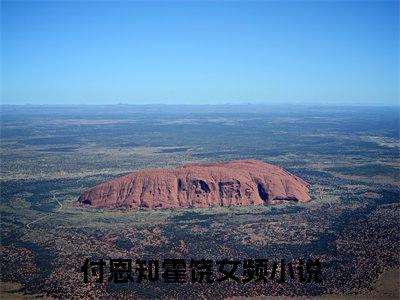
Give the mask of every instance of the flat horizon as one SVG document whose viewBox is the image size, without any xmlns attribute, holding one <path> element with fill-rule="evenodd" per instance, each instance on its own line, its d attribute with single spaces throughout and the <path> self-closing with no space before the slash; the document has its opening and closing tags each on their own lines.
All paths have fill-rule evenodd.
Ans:
<svg viewBox="0 0 400 300">
<path fill-rule="evenodd" d="M 141 104 L 131 103 L 120 103 L 98 104 L 92 104 L 94 103 L 86 104 L 34 104 L 30 103 L 22 104 L 16 104 L 0 103 L 0 107 L 13 106 L 20 107 L 29 106 L 33 106 L 66 107 L 93 106 L 172 106 L 170 107 L 179 106 L 188 106 L 192 107 L 201 106 L 210 106 L 214 107 L 229 106 L 280 106 L 291 105 L 309 107 L 393 107 L 400 108 L 400 103 L 358 103 L 292 103 L 289 102 L 285 103 L 219 103 L 215 104 L 209 103 L 190 103 L 184 104 L 176 103 L 178 104 L 164 103 L 145 103 Z"/>
</svg>

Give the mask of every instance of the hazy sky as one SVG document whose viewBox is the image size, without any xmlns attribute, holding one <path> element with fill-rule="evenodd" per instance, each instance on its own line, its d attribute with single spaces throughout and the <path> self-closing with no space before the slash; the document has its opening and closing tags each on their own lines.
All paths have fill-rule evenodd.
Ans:
<svg viewBox="0 0 400 300">
<path fill-rule="evenodd" d="M 60 2 L 16 1 L 2 1 L 1 16 L 2 50 L 2 104 L 50 104 L 169 103 L 204 104 L 213 103 L 285 103 L 290 102 L 348 104 L 397 104 L 399 95 L 399 57 L 399 1 L 317 1 L 303 2 L 287 1 L 219 2 L 215 1 L 199 2 L 75 1 Z"/>
</svg>

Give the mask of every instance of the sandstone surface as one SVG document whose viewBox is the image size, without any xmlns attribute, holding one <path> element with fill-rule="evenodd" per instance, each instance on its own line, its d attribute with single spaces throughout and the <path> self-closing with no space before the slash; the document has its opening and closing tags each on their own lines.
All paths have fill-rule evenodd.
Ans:
<svg viewBox="0 0 400 300">
<path fill-rule="evenodd" d="M 129 174 L 98 185 L 84 192 L 79 198 L 76 204 L 87 207 L 128 208 L 178 208 L 224 206 L 265 205 L 285 201 L 305 202 L 310 200 L 309 191 L 309 184 L 298 177 L 279 167 L 258 160 L 240 160 L 215 163 L 191 163 L 178 168 L 166 169 L 149 169 L 139 170 Z"/>
</svg>

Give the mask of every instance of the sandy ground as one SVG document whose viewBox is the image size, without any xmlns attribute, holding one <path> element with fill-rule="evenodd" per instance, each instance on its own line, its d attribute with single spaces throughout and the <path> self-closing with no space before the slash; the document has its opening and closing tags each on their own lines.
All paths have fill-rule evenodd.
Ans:
<svg viewBox="0 0 400 300">
<path fill-rule="evenodd" d="M 269 300 L 273 299 L 292 300 L 296 299 L 331 300 L 347 299 L 351 300 L 374 299 L 400 299 L 400 269 L 396 268 L 392 268 L 384 272 L 377 281 L 374 286 L 373 290 L 369 291 L 361 291 L 357 294 L 339 295 L 327 295 L 315 297 L 275 297 L 271 296 L 249 297 L 239 297 L 227 298 L 230 300 Z M 21 287 L 18 283 L 0 282 L 0 299 L 34 299 L 38 298 L 45 299 L 53 299 L 42 295 L 24 295 L 16 291 Z"/>
<path fill-rule="evenodd" d="M 294 300 L 298 299 L 301 300 L 305 299 L 322 300 L 341 300 L 345 299 L 352 300 L 360 300 L 367 299 L 365 300 L 376 299 L 393 299 L 397 300 L 400 299 L 400 268 L 392 268 L 387 270 L 383 273 L 381 275 L 375 284 L 373 289 L 369 291 L 367 290 L 361 290 L 356 294 L 352 294 L 336 295 L 332 294 L 314 297 L 277 297 L 271 296 L 249 297 L 240 297 L 228 298 L 231 300 L 268 300 L 275 299 L 290 300 Z"/>
</svg>

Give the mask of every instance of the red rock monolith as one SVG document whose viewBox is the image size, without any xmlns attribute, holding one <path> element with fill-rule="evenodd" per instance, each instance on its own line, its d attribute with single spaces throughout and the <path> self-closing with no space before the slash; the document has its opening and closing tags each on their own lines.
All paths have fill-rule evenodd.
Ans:
<svg viewBox="0 0 400 300">
<path fill-rule="evenodd" d="M 258 160 L 239 160 L 215 163 L 191 163 L 178 168 L 164 169 L 148 169 L 140 170 L 98 185 L 84 192 L 77 201 L 77 205 L 88 207 L 123 208 L 178 208 L 224 206 L 237 206 L 270 204 L 285 201 L 305 202 L 310 200 L 309 191 L 309 184 L 298 177 L 279 167 Z"/>
</svg>

